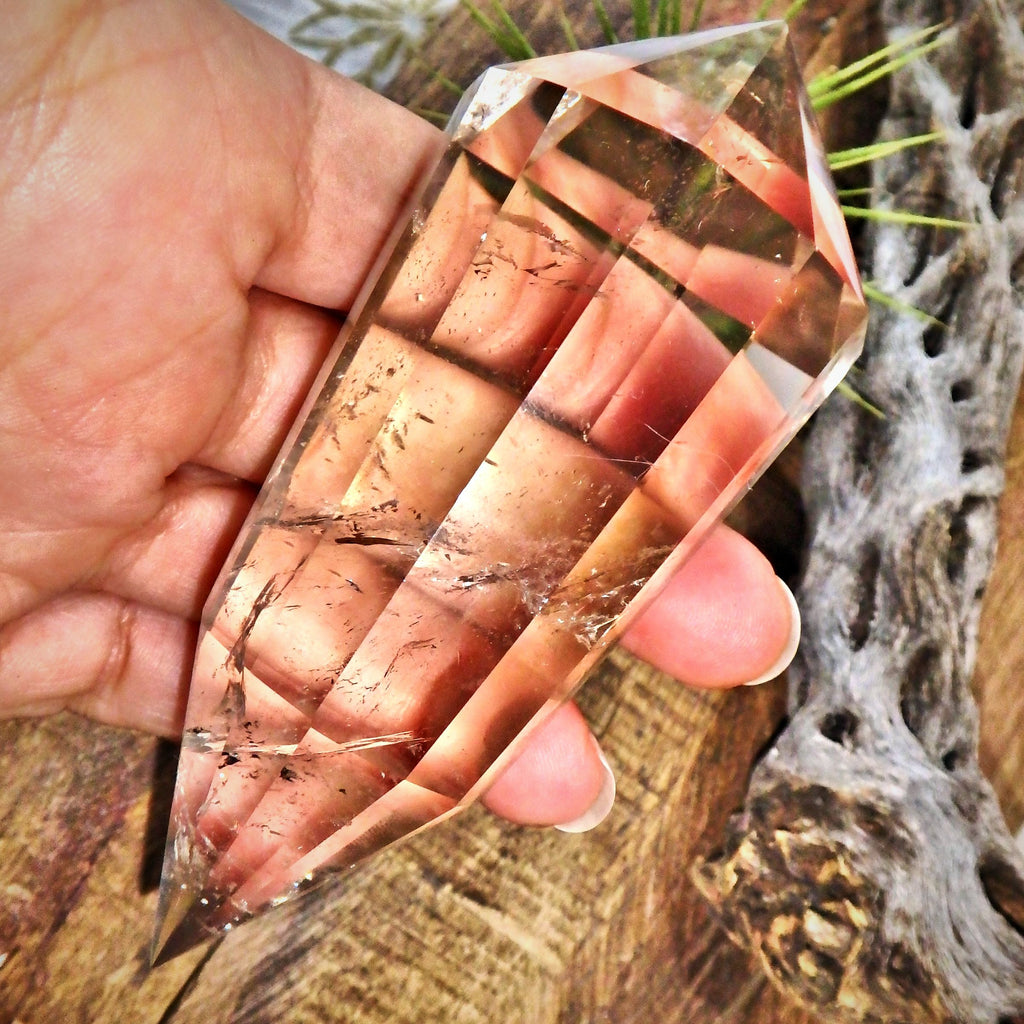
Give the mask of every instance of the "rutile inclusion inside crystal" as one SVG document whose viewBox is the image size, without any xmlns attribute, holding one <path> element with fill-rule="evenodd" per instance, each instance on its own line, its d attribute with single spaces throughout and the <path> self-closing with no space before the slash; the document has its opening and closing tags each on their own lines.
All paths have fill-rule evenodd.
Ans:
<svg viewBox="0 0 1024 1024">
<path fill-rule="evenodd" d="M 535 725 L 570 695 L 601 654 L 777 453 L 845 371 L 860 347 L 866 313 L 852 254 L 784 24 L 769 22 L 546 58 L 489 69 L 467 94 L 451 125 L 451 146 L 394 239 L 391 257 L 352 315 L 208 602 L 196 658 L 165 861 L 155 956 L 164 960 L 461 808 L 485 789 Z"/>
</svg>

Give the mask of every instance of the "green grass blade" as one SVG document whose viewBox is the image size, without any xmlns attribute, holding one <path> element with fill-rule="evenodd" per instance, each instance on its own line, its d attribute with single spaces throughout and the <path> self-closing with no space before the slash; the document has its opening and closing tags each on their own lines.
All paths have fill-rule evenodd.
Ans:
<svg viewBox="0 0 1024 1024">
<path fill-rule="evenodd" d="M 609 44 L 614 44 L 619 42 L 616 32 L 602 0 L 592 0 L 595 15 L 599 25 L 606 39 Z"/>
<path fill-rule="evenodd" d="M 932 325 L 945 329 L 947 325 L 937 318 L 916 306 L 897 299 L 883 291 L 871 282 L 863 281 L 862 286 L 865 297 L 874 302 L 898 312 L 911 315 Z"/>
<path fill-rule="evenodd" d="M 477 23 L 510 60 L 521 60 L 536 56 L 535 52 L 508 12 L 497 2 L 492 5 L 498 8 L 500 20 L 505 27 L 492 20 L 471 0 L 460 0 L 461 5 L 466 9 L 472 19 Z"/>
<path fill-rule="evenodd" d="M 680 34 L 682 30 L 682 6 L 683 0 L 675 0 L 671 2 L 670 11 L 670 16 L 668 34 L 674 36 Z"/>
<path fill-rule="evenodd" d="M 492 7 L 496 8 L 500 20 L 505 27 L 509 37 L 517 47 L 519 55 L 514 59 L 530 59 L 538 55 L 519 26 L 500 0 L 492 0 Z"/>
<path fill-rule="evenodd" d="M 806 5 L 809 0 L 794 0 L 786 10 L 783 15 L 783 20 L 788 23 L 797 17 Z"/>
<path fill-rule="evenodd" d="M 658 37 L 663 37 L 670 34 L 669 26 L 670 24 L 670 11 L 669 6 L 670 0 L 658 0 L 656 11 L 656 25 L 655 32 Z"/>
<path fill-rule="evenodd" d="M 870 144 L 870 145 L 831 152 L 828 156 L 829 165 L 833 172 L 881 159 L 905 149 L 930 143 L 943 138 L 943 132 L 935 131 L 925 134 Z"/>
<path fill-rule="evenodd" d="M 853 206 L 842 205 L 841 210 L 845 216 L 875 221 L 908 225 L 930 226 L 938 228 L 948 228 L 960 230 L 967 229 L 973 226 L 970 222 L 946 218 L 917 214 L 908 211 L 892 210 L 884 210 Z"/>
<path fill-rule="evenodd" d="M 703 16 L 704 4 L 704 0 L 696 0 L 690 20 L 688 31 L 693 32 L 699 29 Z"/>
<path fill-rule="evenodd" d="M 648 0 L 631 0 L 631 5 L 634 27 L 634 37 L 637 39 L 645 39 L 651 36 L 650 15 Z"/>
<path fill-rule="evenodd" d="M 447 77 L 439 70 L 431 66 L 421 55 L 418 51 L 412 51 L 409 56 L 410 61 L 425 72 L 430 78 L 439 84 L 446 90 L 457 97 L 461 97 L 464 91 L 457 83 Z"/>
<path fill-rule="evenodd" d="M 862 395 L 852 386 L 847 381 L 843 380 L 837 386 L 837 392 L 877 418 L 884 420 L 887 418 L 886 414 Z"/>
<path fill-rule="evenodd" d="M 419 107 L 409 108 L 416 114 L 424 119 L 436 124 L 442 128 L 446 126 L 449 120 L 449 115 L 441 111 Z"/>
<path fill-rule="evenodd" d="M 491 39 L 500 45 L 500 38 L 501 34 L 497 25 L 493 22 L 470 0 L 460 0 L 461 5 L 467 10 L 471 18 L 481 26 Z"/>
<path fill-rule="evenodd" d="M 563 3 L 559 0 L 557 7 L 557 17 L 569 50 L 574 51 L 580 49 L 579 44 L 572 25 L 571 20 L 566 13 Z"/>
<path fill-rule="evenodd" d="M 880 79 L 893 73 L 912 61 L 944 45 L 945 40 L 939 39 L 910 51 L 902 56 L 892 60 L 881 66 L 830 91 L 816 95 L 811 102 L 815 110 L 821 110 L 853 94 Z"/>
<path fill-rule="evenodd" d="M 946 26 L 940 24 L 928 27 L 899 40 L 837 70 L 816 75 L 807 85 L 808 94 L 813 98 L 818 94 L 828 92 L 843 83 L 855 78 L 907 50 L 915 47 L 934 35 Z"/>
<path fill-rule="evenodd" d="M 759 21 L 765 20 L 768 18 L 770 10 L 773 5 L 773 0 L 762 0 L 762 2 L 755 13 L 754 20 Z"/>
<path fill-rule="evenodd" d="M 405 39 L 400 35 L 394 35 L 386 43 L 378 48 L 371 61 L 366 74 L 366 80 L 372 83 L 390 67 L 405 49 Z"/>
</svg>

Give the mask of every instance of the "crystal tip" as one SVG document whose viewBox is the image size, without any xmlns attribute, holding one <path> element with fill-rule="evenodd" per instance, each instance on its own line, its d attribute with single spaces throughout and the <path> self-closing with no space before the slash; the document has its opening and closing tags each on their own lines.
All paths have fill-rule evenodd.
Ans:
<svg viewBox="0 0 1024 1024">
<path fill-rule="evenodd" d="M 201 893 L 180 886 L 163 892 L 157 917 L 157 924 L 150 949 L 150 969 L 160 966 L 198 946 L 213 939 L 223 938 L 224 934 L 245 916 L 239 914 L 235 919 L 225 920 L 224 907 L 216 901 L 205 898 Z"/>
</svg>

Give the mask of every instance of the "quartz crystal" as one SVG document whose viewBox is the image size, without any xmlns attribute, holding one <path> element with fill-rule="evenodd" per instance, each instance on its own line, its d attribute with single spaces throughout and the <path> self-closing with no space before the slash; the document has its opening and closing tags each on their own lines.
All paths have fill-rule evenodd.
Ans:
<svg viewBox="0 0 1024 1024">
<path fill-rule="evenodd" d="M 784 23 L 765 22 L 492 67 L 469 89 L 453 119 L 447 153 L 425 182 L 327 364 L 209 600 L 198 645 L 167 846 L 155 954 L 162 961 L 458 810 L 483 791 L 539 722 L 569 696 L 602 653 L 789 439 L 857 356 L 866 316 L 852 252 Z"/>
</svg>

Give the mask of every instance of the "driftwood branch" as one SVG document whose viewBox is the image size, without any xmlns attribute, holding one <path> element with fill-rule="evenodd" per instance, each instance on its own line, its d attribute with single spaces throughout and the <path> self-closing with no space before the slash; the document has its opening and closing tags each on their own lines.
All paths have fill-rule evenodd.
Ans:
<svg viewBox="0 0 1024 1024">
<path fill-rule="evenodd" d="M 887 413 L 883 421 L 839 399 L 822 412 L 808 443 L 805 480 L 811 546 L 800 596 L 806 636 L 792 679 L 791 719 L 753 776 L 744 810 L 734 819 L 723 853 L 700 868 L 698 882 L 732 934 L 755 951 L 775 983 L 832 1020 L 1009 1024 L 1024 1019 L 1024 865 L 977 761 L 977 714 L 970 691 L 980 604 L 994 556 L 997 500 L 1003 485 L 1003 450 L 1024 356 L 1024 51 L 1019 12 L 996 0 L 973 3 L 888 0 L 881 13 L 889 39 L 947 18 L 952 22 L 946 46 L 896 74 L 882 136 L 896 138 L 941 129 L 943 143 L 887 161 L 875 171 L 876 203 L 975 223 L 966 231 L 877 227 L 868 239 L 870 273 L 884 291 L 935 316 L 935 322 L 885 310 L 873 321 L 862 375 L 853 382 Z"/>
</svg>

